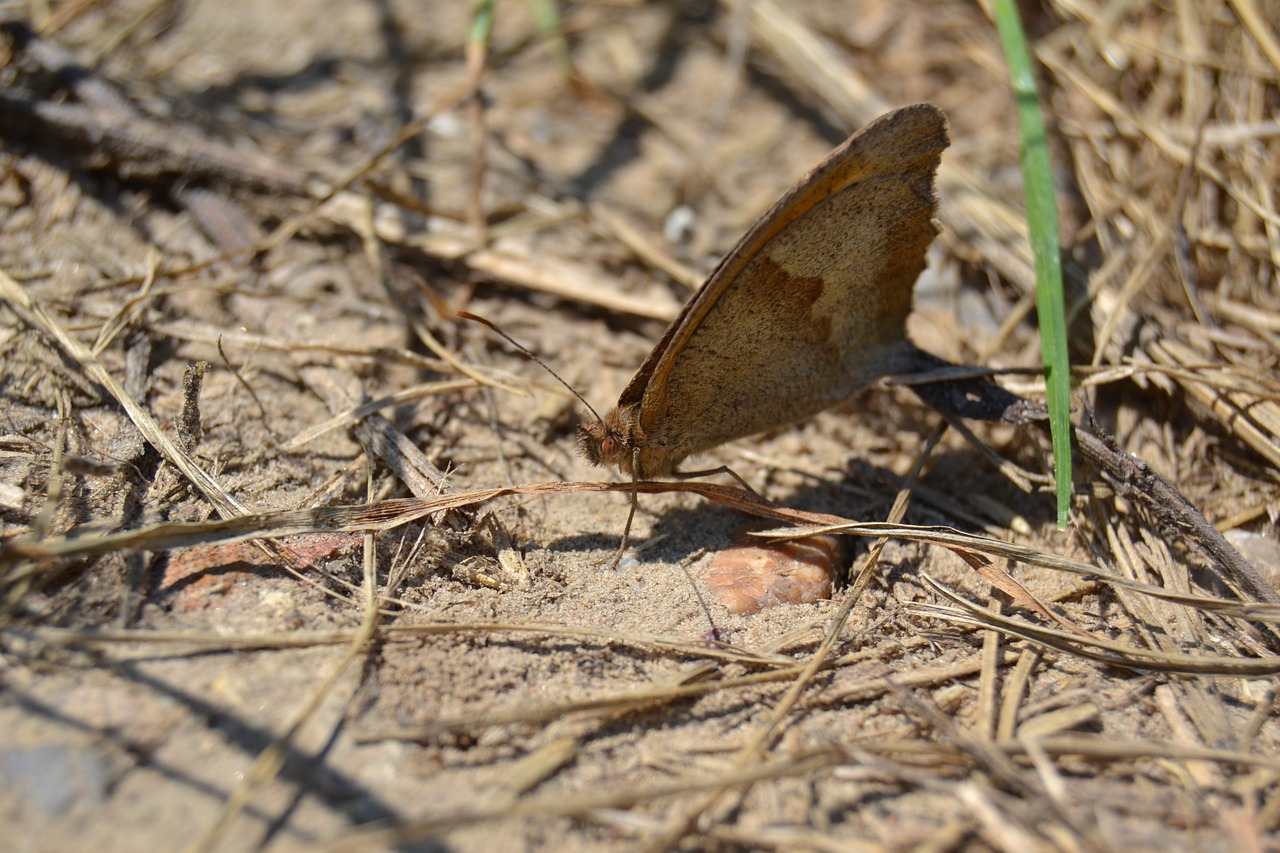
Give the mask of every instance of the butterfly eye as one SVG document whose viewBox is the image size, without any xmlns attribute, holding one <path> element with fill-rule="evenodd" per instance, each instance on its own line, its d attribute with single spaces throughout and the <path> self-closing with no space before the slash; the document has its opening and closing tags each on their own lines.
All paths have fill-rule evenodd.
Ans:
<svg viewBox="0 0 1280 853">
<path fill-rule="evenodd" d="M 619 440 L 612 434 L 607 434 L 600 442 L 600 448 L 603 456 L 610 456 L 618 452 L 619 448 Z"/>
</svg>

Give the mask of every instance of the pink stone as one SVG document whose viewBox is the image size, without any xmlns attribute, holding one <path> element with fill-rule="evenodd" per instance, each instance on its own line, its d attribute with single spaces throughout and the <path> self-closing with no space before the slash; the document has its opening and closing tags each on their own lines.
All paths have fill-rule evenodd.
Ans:
<svg viewBox="0 0 1280 853">
<path fill-rule="evenodd" d="M 835 535 L 821 535 L 798 540 L 772 542 L 739 535 L 735 544 L 716 553 L 704 573 L 703 580 L 707 590 L 731 612 L 738 615 L 748 615 L 779 604 L 812 603 L 830 598 L 834 580 L 844 561 L 843 538 Z"/>
</svg>

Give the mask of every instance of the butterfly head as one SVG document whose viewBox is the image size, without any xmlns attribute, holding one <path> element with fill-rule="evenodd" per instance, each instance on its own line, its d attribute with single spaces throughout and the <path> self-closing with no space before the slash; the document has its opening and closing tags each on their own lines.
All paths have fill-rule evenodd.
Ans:
<svg viewBox="0 0 1280 853">
<path fill-rule="evenodd" d="M 613 408 L 602 418 L 593 420 L 578 428 L 578 447 L 580 455 L 592 464 L 598 466 L 613 467 L 628 475 L 634 475 L 635 449 L 643 444 L 636 405 Z"/>
</svg>

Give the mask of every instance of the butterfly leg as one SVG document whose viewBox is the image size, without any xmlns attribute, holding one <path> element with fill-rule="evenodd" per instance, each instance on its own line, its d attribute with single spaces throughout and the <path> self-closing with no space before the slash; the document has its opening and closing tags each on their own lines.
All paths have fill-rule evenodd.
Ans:
<svg viewBox="0 0 1280 853">
<path fill-rule="evenodd" d="M 629 542 L 629 535 L 638 506 L 638 489 L 634 486 L 639 480 L 640 453 L 637 447 L 633 452 L 632 480 L 633 488 L 630 494 L 630 508 L 624 530 L 617 550 L 609 565 L 609 570 L 616 570 L 620 563 Z"/>
<path fill-rule="evenodd" d="M 725 464 L 716 468 L 696 471 L 673 471 L 670 476 L 679 480 L 704 478 L 720 474 L 726 474 L 733 478 L 739 485 L 754 497 L 763 499 L 761 495 L 754 489 L 739 475 L 732 469 Z"/>
<path fill-rule="evenodd" d="M 618 548 L 609 564 L 608 568 L 612 571 L 617 569 L 629 543 L 629 536 L 632 525 L 638 506 L 638 492 L 632 491 L 629 511 L 628 516 Z"/>
</svg>

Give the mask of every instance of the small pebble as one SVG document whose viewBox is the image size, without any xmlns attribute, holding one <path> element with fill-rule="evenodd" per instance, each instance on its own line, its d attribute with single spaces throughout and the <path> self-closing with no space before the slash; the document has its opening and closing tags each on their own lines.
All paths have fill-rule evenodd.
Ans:
<svg viewBox="0 0 1280 853">
<path fill-rule="evenodd" d="M 835 577 L 844 564 L 844 549 L 842 536 L 824 535 L 789 541 L 773 541 L 750 538 L 742 533 L 733 546 L 715 553 L 703 577 L 707 590 L 731 612 L 737 615 L 749 615 L 780 604 L 811 603 L 830 598 Z"/>
<path fill-rule="evenodd" d="M 1245 559 L 1253 565 L 1268 583 L 1280 591 L 1280 540 L 1264 534 L 1235 529 L 1224 533 L 1225 538 L 1238 550 Z"/>
<path fill-rule="evenodd" d="M 668 244 L 681 244 L 688 241 L 691 235 L 696 219 L 694 211 L 686 205 L 681 205 L 670 212 L 664 221 L 663 230 L 663 236 Z"/>
</svg>

